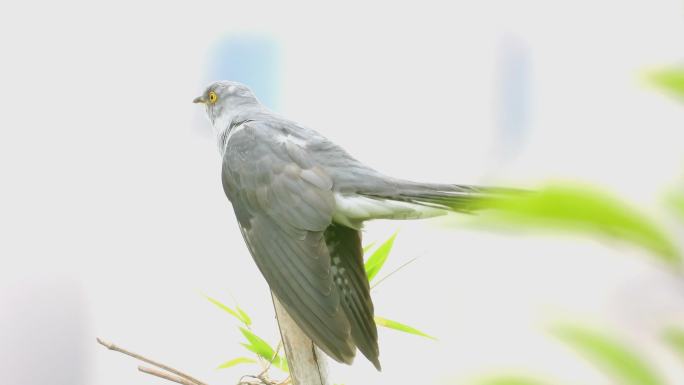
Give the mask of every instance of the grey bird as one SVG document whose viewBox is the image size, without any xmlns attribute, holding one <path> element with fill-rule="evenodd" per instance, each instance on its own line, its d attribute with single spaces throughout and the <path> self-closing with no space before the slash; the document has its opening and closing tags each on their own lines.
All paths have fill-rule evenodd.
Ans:
<svg viewBox="0 0 684 385">
<path fill-rule="evenodd" d="M 216 135 L 222 160 L 222 182 L 224 191 L 232 205 L 245 241 L 253 258 L 272 291 L 298 325 L 314 343 L 336 361 L 351 364 L 357 348 L 380 370 L 378 339 L 373 307 L 364 266 L 360 231 L 364 221 L 375 219 L 418 219 L 444 214 L 449 211 L 466 212 L 476 209 L 478 200 L 496 193 L 500 190 L 461 185 L 416 183 L 386 176 L 359 162 L 344 150 L 315 131 L 279 116 L 263 106 L 247 86 L 233 81 L 219 81 L 210 85 L 194 102 L 203 103 Z"/>
</svg>

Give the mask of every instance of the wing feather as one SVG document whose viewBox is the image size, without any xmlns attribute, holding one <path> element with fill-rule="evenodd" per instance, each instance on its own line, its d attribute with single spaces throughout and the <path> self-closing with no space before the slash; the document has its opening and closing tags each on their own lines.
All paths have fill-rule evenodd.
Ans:
<svg viewBox="0 0 684 385">
<path fill-rule="evenodd" d="M 323 350 L 338 361 L 350 363 L 355 355 L 355 346 L 348 317 L 341 303 L 339 291 L 334 284 L 330 256 L 323 233 L 332 222 L 334 199 L 330 177 L 314 166 L 312 161 L 306 158 L 306 153 L 278 142 L 262 128 L 246 124 L 243 129 L 231 136 L 225 152 L 222 176 L 225 191 L 232 203 L 245 240 L 256 263 L 273 292 L 304 332 Z"/>
<path fill-rule="evenodd" d="M 370 294 L 370 289 L 363 262 L 363 255 L 360 231 L 338 224 L 332 224 L 325 232 L 326 241 L 332 258 L 334 282 L 340 294 L 342 306 L 351 325 L 351 331 L 354 342 L 365 356 L 380 370 L 379 355 L 379 349 L 377 341 L 377 329 L 374 319 L 374 309 Z"/>
</svg>

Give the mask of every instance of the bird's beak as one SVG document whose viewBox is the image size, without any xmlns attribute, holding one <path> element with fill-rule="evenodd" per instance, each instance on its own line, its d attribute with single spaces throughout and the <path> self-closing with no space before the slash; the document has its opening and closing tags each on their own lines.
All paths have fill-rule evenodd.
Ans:
<svg viewBox="0 0 684 385">
<path fill-rule="evenodd" d="M 198 97 L 196 97 L 193 101 L 193 103 L 203 103 L 203 104 L 207 102 L 202 98 L 204 97 L 200 96 Z"/>
</svg>

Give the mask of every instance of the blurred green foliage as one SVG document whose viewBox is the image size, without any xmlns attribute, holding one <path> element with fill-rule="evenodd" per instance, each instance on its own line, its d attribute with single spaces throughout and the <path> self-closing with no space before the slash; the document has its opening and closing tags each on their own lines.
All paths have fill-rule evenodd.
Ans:
<svg viewBox="0 0 684 385">
<path fill-rule="evenodd" d="M 645 360 L 626 344 L 604 333 L 584 327 L 570 324 L 556 326 L 551 331 L 553 335 L 582 355 L 585 359 L 608 375 L 616 385 L 665 385 L 662 375 Z M 472 382 L 478 385 L 544 385 L 551 384 L 551 382 L 538 380 L 527 376 L 504 375 L 500 376 L 493 376 L 489 379 Z M 665 329 L 662 335 L 663 341 L 680 356 L 684 365 L 684 329 L 676 326 Z"/>
<path fill-rule="evenodd" d="M 479 381 L 476 385 L 547 385 L 547 382 L 542 382 L 535 379 L 525 377 L 517 376 L 500 376 L 498 377 L 490 378 L 485 380 Z"/>
<path fill-rule="evenodd" d="M 649 250 L 661 261 L 673 267 L 681 266 L 681 256 L 673 241 L 660 226 L 637 210 L 607 194 L 585 186 L 567 185 L 550 185 L 540 191 L 483 201 L 484 206 L 495 209 L 481 216 L 484 223 L 498 225 L 503 224 L 523 228 L 543 229 L 550 228 L 561 231 L 579 232 L 588 235 L 609 236 Z M 664 385 L 663 378 L 652 366 L 625 344 L 597 331 L 577 326 L 564 325 L 553 328 L 552 333 L 559 339 L 573 348 L 611 377 L 616 385 Z M 684 68 L 673 68 L 650 73 L 649 81 L 669 93 L 684 98 Z M 662 334 L 663 339 L 680 357 L 684 365 L 684 327 L 669 327 Z M 538 385 L 550 383 L 514 376 L 498 376 L 484 382 L 478 382 L 478 385 Z M 666 201 L 667 207 L 684 221 L 684 190 L 679 189 L 668 195 Z"/>
<path fill-rule="evenodd" d="M 615 379 L 618 384 L 631 385 L 664 385 L 658 374 L 651 366 L 635 353 L 623 344 L 604 334 L 583 327 L 566 325 L 556 327 L 551 331 L 554 335 L 586 357 L 591 362 Z"/>
<path fill-rule="evenodd" d="M 684 329 L 677 327 L 670 327 L 665 330 L 663 334 L 663 340 L 678 354 L 684 364 Z"/>
<path fill-rule="evenodd" d="M 507 195 L 485 200 L 480 203 L 488 210 L 475 218 L 476 223 L 499 226 L 503 225 L 519 230 L 523 229 L 550 230 L 596 236 L 608 237 L 640 246 L 648 250 L 662 262 L 677 268 L 681 263 L 681 257 L 673 242 L 665 231 L 655 222 L 635 208 L 609 194 L 591 187 L 572 184 L 552 184 L 533 192 Z"/>
<path fill-rule="evenodd" d="M 669 68 L 651 72 L 649 75 L 649 80 L 654 84 L 664 90 L 679 97 L 684 97 L 684 68 Z"/>
<path fill-rule="evenodd" d="M 677 215 L 684 221 L 684 194 L 680 191 L 674 191 L 667 197 L 667 203 L 670 208 L 672 208 L 673 212 Z"/>
</svg>

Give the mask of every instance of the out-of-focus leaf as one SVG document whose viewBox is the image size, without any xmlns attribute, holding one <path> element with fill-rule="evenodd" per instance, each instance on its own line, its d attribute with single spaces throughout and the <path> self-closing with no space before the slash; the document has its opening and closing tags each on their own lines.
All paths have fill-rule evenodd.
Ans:
<svg viewBox="0 0 684 385">
<path fill-rule="evenodd" d="M 240 327 L 239 329 L 243 335 L 248 341 L 248 343 L 242 343 L 241 345 L 260 356 L 282 370 L 286 372 L 289 370 L 285 358 L 277 355 L 274 349 L 264 340 L 246 328 Z"/>
<path fill-rule="evenodd" d="M 253 323 L 252 322 L 251 318 L 247 315 L 245 311 L 238 306 L 236 306 L 236 309 L 240 316 L 240 318 L 245 325 L 249 326 Z"/>
<path fill-rule="evenodd" d="M 395 233 L 381 245 L 375 251 L 368 259 L 365 264 L 365 268 L 369 282 L 376 276 L 383 266 L 387 259 L 392 248 L 395 239 L 398 233 Z"/>
<path fill-rule="evenodd" d="M 684 97 L 684 68 L 673 68 L 652 72 L 649 77 L 652 83 L 661 88 L 680 97 Z"/>
<path fill-rule="evenodd" d="M 257 361 L 253 359 L 245 357 L 239 357 L 232 360 L 226 362 L 218 366 L 217 369 L 223 369 L 232 367 L 239 364 L 247 364 L 256 363 Z"/>
<path fill-rule="evenodd" d="M 669 205 L 680 218 L 684 221 L 684 192 L 677 191 L 672 193 L 668 197 L 668 201 Z"/>
<path fill-rule="evenodd" d="M 545 385 L 548 383 L 539 381 L 538 380 L 525 377 L 517 376 L 499 376 L 501 377 L 490 378 L 477 383 L 480 385 Z"/>
<path fill-rule="evenodd" d="M 221 309 L 225 311 L 234 317 L 241 322 L 247 325 L 249 325 L 252 321 L 248 318 L 250 317 L 244 318 L 243 319 L 242 313 L 239 313 L 239 312 L 232 309 L 226 305 L 215 299 L 211 297 L 207 296 L 205 296 L 210 302 L 214 304 Z"/>
<path fill-rule="evenodd" d="M 512 226 L 517 229 L 532 229 L 566 231 L 611 237 L 640 246 L 649 250 L 662 261 L 673 266 L 680 266 L 681 258 L 673 242 L 657 224 L 634 208 L 606 193 L 584 186 L 560 184 L 550 185 L 537 191 L 503 196 L 496 198 L 483 200 L 479 203 L 485 208 L 491 209 L 475 217 L 475 223 Z"/>
<path fill-rule="evenodd" d="M 410 326 L 403 324 L 402 323 L 384 318 L 383 317 L 375 316 L 374 318 L 377 325 L 396 330 L 411 334 L 420 336 L 436 340 L 436 338 L 421 331 Z"/>
<path fill-rule="evenodd" d="M 663 338 L 668 345 L 678 354 L 684 362 L 684 329 L 672 327 L 665 330 L 663 334 Z"/>
<path fill-rule="evenodd" d="M 622 344 L 602 334 L 580 327 L 567 325 L 554 328 L 553 334 L 578 351 L 593 363 L 617 380 L 620 384 L 631 385 L 665 385 L 650 365 Z"/>
</svg>

